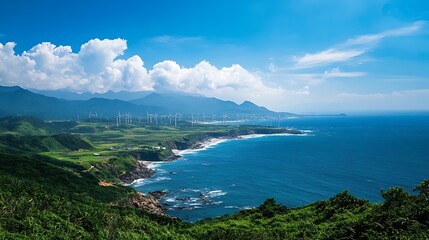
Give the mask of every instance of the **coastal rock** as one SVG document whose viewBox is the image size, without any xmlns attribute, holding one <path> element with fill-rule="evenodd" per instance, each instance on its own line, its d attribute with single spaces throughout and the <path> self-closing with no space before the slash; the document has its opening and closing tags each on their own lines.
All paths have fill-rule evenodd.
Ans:
<svg viewBox="0 0 429 240">
<path fill-rule="evenodd" d="M 134 194 L 129 196 L 127 200 L 125 201 L 120 202 L 119 205 L 138 208 L 139 209 L 153 213 L 161 215 L 165 215 L 163 206 L 162 205 L 156 198 L 150 195 L 144 195 L 138 192 Z"/>
<path fill-rule="evenodd" d="M 119 176 L 120 180 L 126 184 L 130 184 L 135 180 L 144 178 L 148 178 L 152 176 L 155 172 L 155 170 L 149 168 L 141 161 L 137 161 L 136 166 L 136 167 L 133 171 L 125 173 Z"/>
<path fill-rule="evenodd" d="M 148 195 L 152 196 L 153 197 L 158 200 L 159 199 L 169 193 L 167 192 L 169 191 L 161 190 L 156 190 L 158 191 L 153 191 L 148 193 Z"/>
</svg>

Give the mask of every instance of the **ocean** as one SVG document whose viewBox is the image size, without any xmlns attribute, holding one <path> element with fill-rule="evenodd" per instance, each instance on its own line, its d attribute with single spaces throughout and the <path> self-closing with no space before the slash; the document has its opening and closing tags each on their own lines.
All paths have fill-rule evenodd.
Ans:
<svg viewBox="0 0 429 240">
<path fill-rule="evenodd" d="M 355 196 L 375 202 L 379 202 L 383 200 L 380 194 L 381 189 L 386 190 L 390 187 L 397 186 L 405 188 L 409 193 L 418 184 L 429 177 L 429 113 L 409 114 L 355 115 L 339 117 L 306 117 L 286 119 L 280 122 L 281 127 L 303 130 L 305 135 L 269 136 L 223 141 L 202 150 L 190 151 L 174 162 L 158 163 L 152 165 L 157 171 L 153 177 L 135 182 L 132 186 L 142 193 L 158 190 L 165 190 L 169 193 L 160 200 L 166 204 L 168 214 L 191 222 L 209 217 L 213 218 L 226 214 L 232 214 L 240 210 L 259 206 L 266 198 L 272 198 L 288 207 L 300 207 L 319 200 L 326 200 L 338 193 L 347 190 Z"/>
</svg>

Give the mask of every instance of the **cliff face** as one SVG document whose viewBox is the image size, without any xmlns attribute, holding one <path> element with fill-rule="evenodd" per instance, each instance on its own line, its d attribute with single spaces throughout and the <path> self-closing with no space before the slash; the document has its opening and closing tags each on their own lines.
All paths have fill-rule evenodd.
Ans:
<svg viewBox="0 0 429 240">
<path fill-rule="evenodd" d="M 143 178 L 148 178 L 152 176 L 155 172 L 155 170 L 148 168 L 143 162 L 139 161 L 136 162 L 136 167 L 133 171 L 125 173 L 119 176 L 119 179 L 126 184 L 130 184 L 135 180 Z"/>
</svg>

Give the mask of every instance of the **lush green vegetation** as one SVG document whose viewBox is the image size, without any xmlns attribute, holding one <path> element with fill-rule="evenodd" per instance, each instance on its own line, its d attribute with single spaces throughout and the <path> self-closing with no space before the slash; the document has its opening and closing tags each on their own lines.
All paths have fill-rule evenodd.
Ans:
<svg viewBox="0 0 429 240">
<path fill-rule="evenodd" d="M 50 123 L 26 121 L 20 118 L 21 124 L 8 119 L 9 123 L 1 125 L 0 144 L 0 239 L 429 239 L 429 179 L 417 186 L 414 193 L 409 193 L 401 188 L 391 188 L 381 193 L 384 199 L 383 203 L 372 203 L 352 196 L 347 192 L 340 193 L 328 200 L 314 203 L 304 207 L 292 209 L 276 204 L 273 199 L 268 199 L 258 208 L 241 211 L 231 216 L 224 216 L 191 224 L 166 216 L 156 215 L 134 207 L 128 203 L 129 197 L 135 194 L 134 189 L 120 185 L 118 176 L 135 168 L 135 158 L 131 155 L 136 152 L 164 154 L 168 155 L 171 147 L 186 147 L 208 137 L 231 136 L 247 133 L 265 133 L 279 131 L 275 129 L 261 127 L 205 126 L 192 127 L 183 125 L 176 128 L 169 126 L 126 126 L 118 128 L 110 123 Z M 113 146 L 128 146 L 133 145 L 133 149 L 116 148 L 112 150 L 106 149 Z M 166 146 L 165 150 L 153 148 L 150 146 Z M 102 181 L 114 184 L 102 185 Z M 92 131 L 80 131 L 86 128 Z"/>
<path fill-rule="evenodd" d="M 208 239 L 223 239 L 226 235 L 230 239 L 429 239 L 429 199 L 427 194 L 429 181 L 427 180 L 416 188 L 419 194 L 415 195 L 410 194 L 399 188 L 391 188 L 382 194 L 385 203 L 373 204 L 350 195 L 347 191 L 341 193 L 326 201 L 320 201 L 304 207 L 295 209 L 288 209 L 283 206 L 277 205 L 273 199 L 266 200 L 263 205 L 255 209 L 245 210 L 228 217 L 223 217 L 213 220 L 208 220 L 195 224 L 188 232 L 192 237 Z"/>
</svg>

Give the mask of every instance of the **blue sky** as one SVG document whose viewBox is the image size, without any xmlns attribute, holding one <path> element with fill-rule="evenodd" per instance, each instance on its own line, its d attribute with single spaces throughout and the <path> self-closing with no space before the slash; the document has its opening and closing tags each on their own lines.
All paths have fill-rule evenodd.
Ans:
<svg viewBox="0 0 429 240">
<path fill-rule="evenodd" d="M 154 1 L 14 1 L 2 1 L 2 11 L 0 21 L 0 85 L 19 85 L 27 88 L 50 89 L 64 88 L 79 92 L 88 91 L 96 92 L 125 90 L 132 91 L 148 90 L 192 92 L 239 102 L 250 100 L 275 110 L 301 112 L 373 111 L 382 110 L 429 110 L 429 5 L 429 1 L 390 1 L 386 0 L 360 1 L 343 0 L 263 1 Z"/>
</svg>

